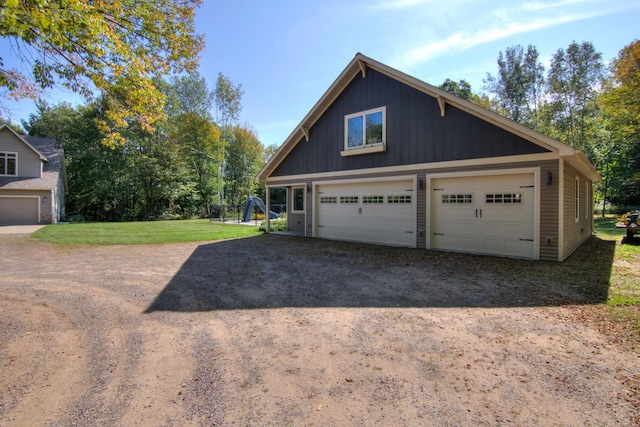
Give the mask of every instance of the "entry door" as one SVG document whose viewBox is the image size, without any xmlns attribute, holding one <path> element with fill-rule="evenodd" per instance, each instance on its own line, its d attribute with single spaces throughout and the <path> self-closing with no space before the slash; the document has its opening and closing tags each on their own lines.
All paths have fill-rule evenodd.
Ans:
<svg viewBox="0 0 640 427">
<path fill-rule="evenodd" d="M 529 173 L 517 174 L 443 178 L 431 179 L 431 247 L 435 249 L 526 258 L 534 258 L 535 210 L 534 173 Z"/>
<path fill-rule="evenodd" d="M 414 185 L 412 180 L 402 181 L 350 183 L 346 184 L 328 184 L 316 186 L 316 198 L 315 202 L 317 215 L 315 236 L 322 238 L 412 247 L 416 246 L 415 225 L 415 204 Z"/>
</svg>

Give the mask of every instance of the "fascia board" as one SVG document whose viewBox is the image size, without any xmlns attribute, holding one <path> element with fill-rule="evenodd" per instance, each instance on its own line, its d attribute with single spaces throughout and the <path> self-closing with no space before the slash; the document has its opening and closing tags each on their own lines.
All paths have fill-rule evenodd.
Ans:
<svg viewBox="0 0 640 427">
<path fill-rule="evenodd" d="M 32 150 L 35 154 L 39 156 L 40 160 L 48 163 L 49 161 L 47 158 L 30 144 L 20 135 L 16 132 L 10 127 L 6 125 L 2 125 L 1 127 L 0 125 L 0 131 L 4 130 L 2 129 L 6 129 L 9 131 L 16 137 L 24 144 Z"/>
<path fill-rule="evenodd" d="M 269 174 L 274 170 L 305 135 L 303 127 L 310 129 L 342 92 L 356 75 L 362 71 L 359 65 L 362 55 L 358 53 L 307 114 L 296 127 L 285 141 L 272 157 L 257 175 L 257 179 L 261 181 L 265 181 Z"/>
</svg>

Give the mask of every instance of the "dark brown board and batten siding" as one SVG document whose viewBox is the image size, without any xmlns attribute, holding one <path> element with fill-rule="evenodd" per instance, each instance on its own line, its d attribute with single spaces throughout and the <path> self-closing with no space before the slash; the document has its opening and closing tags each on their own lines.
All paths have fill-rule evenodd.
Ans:
<svg viewBox="0 0 640 427">
<path fill-rule="evenodd" d="M 549 152 L 544 148 L 450 105 L 446 105 L 446 116 L 441 118 L 439 106 L 435 98 L 374 70 L 368 70 L 365 79 L 358 74 L 311 128 L 309 141 L 300 140 L 270 176 L 272 177 L 393 166 Z M 386 106 L 386 152 L 342 157 L 339 153 L 344 150 L 344 115 Z"/>
</svg>

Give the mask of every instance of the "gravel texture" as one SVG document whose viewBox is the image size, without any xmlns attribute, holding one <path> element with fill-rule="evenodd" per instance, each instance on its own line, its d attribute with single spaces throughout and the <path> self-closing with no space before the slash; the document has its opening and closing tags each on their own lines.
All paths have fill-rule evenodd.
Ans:
<svg viewBox="0 0 640 427">
<path fill-rule="evenodd" d="M 622 347 L 572 314 L 601 299 L 601 292 L 584 292 L 584 281 L 558 281 L 553 272 L 564 265 L 354 244 L 270 235 L 228 241 L 147 246 L 90 247 L 57 247 L 20 235 L 0 235 L 0 426 L 229 425 L 255 426 L 274 425 L 540 425 L 587 426 L 631 425 L 639 422 L 637 395 L 640 378 L 640 354 Z"/>
</svg>

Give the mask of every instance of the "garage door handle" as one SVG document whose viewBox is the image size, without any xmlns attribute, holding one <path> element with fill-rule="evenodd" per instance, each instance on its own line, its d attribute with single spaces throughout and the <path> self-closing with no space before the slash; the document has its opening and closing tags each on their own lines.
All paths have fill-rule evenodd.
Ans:
<svg viewBox="0 0 640 427">
<path fill-rule="evenodd" d="M 477 210 L 476 208 L 475 213 L 476 218 L 478 218 L 478 208 Z"/>
<path fill-rule="evenodd" d="M 475 215 L 477 219 L 478 218 L 478 214 L 479 212 L 479 217 L 482 218 L 482 209 L 476 209 L 475 211 Z"/>
</svg>

